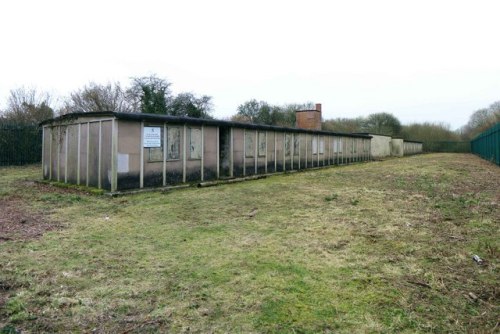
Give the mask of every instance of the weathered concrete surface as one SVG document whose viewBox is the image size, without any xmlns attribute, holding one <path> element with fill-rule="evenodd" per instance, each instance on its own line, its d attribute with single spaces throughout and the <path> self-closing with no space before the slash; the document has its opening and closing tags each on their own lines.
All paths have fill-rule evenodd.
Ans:
<svg viewBox="0 0 500 334">
<path fill-rule="evenodd" d="M 169 186 L 185 182 L 202 182 L 219 178 L 250 176 L 308 168 L 313 168 L 335 164 L 364 161 L 369 159 L 368 151 L 370 139 L 365 137 L 321 132 L 308 132 L 291 129 L 248 128 L 237 124 L 190 121 L 181 123 L 177 120 L 166 121 L 149 117 L 144 120 L 122 119 L 112 114 L 103 114 L 102 119 L 81 114 L 44 124 L 43 143 L 43 178 L 52 180 L 101 188 L 112 192 L 136 188 Z M 142 145 L 143 127 L 157 127 L 161 129 L 161 146 L 152 148 Z"/>
<path fill-rule="evenodd" d="M 404 144 L 404 154 L 405 156 L 410 155 L 418 154 L 423 152 L 423 145 L 421 142 L 405 141 Z"/>
<path fill-rule="evenodd" d="M 391 155 L 393 156 L 402 157 L 404 154 L 403 139 L 397 138 L 392 138 L 391 143 Z"/>
<path fill-rule="evenodd" d="M 377 159 L 378 159 L 391 156 L 391 145 L 392 137 L 384 135 L 380 135 L 370 134 L 371 137 L 372 135 L 371 146 L 371 154 L 372 158 Z"/>
</svg>

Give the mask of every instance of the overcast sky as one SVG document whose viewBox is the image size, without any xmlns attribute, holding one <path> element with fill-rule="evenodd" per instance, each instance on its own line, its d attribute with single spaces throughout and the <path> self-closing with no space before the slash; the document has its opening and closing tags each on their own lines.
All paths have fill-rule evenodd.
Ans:
<svg viewBox="0 0 500 334">
<path fill-rule="evenodd" d="M 447 123 L 454 129 L 466 123 L 471 113 L 500 99 L 500 1 L 439 1 L 384 1 L 318 1 L 314 0 L 260 1 L 184 0 L 180 1 L 32 0 L 16 0 L 0 2 L 0 106 L 4 106 L 10 89 L 22 86 L 34 87 L 62 97 L 90 82 L 104 83 L 118 81 L 127 85 L 130 77 L 156 74 L 171 81 L 174 93 L 186 91 L 213 96 L 215 118 L 223 118 L 234 114 L 238 105 L 253 98 L 274 104 L 311 102 L 323 104 L 323 118 L 355 117 L 383 111 L 392 113 L 404 123 L 429 121 Z"/>
</svg>

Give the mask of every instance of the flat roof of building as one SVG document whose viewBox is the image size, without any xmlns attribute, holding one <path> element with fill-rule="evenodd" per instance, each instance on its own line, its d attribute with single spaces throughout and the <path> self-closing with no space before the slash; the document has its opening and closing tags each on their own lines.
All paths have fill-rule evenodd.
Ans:
<svg viewBox="0 0 500 334">
<path fill-rule="evenodd" d="M 359 138 L 373 138 L 369 135 L 365 134 L 357 134 L 305 129 L 250 123 L 237 122 L 212 119 L 195 118 L 191 117 L 141 113 L 106 112 L 91 112 L 87 113 L 70 113 L 51 119 L 46 120 L 40 123 L 40 126 L 49 125 L 56 123 L 69 121 L 80 118 L 98 118 L 113 117 L 117 119 L 133 121 L 156 122 L 165 122 L 175 124 L 188 124 L 242 128 L 247 129 L 289 132 L 300 133 L 309 133 Z"/>
</svg>

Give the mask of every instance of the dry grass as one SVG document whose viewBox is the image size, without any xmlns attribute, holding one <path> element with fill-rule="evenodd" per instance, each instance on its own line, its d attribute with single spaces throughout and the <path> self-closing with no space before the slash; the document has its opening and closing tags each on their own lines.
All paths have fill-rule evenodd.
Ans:
<svg viewBox="0 0 500 334">
<path fill-rule="evenodd" d="M 35 240 L 12 240 L 0 243 L 0 304 L 0 328 L 17 328 L 27 332 L 188 332 L 203 333 L 242 332 L 297 333 L 366 332 L 490 332 L 498 325 L 499 303 L 498 281 L 500 201 L 500 169 L 471 155 L 434 154 L 270 177 L 262 180 L 202 189 L 187 189 L 164 193 L 149 193 L 113 198 L 77 192 L 56 191 L 25 182 L 39 177 L 39 167 L 0 169 L 0 199 L 21 201 L 31 214 L 64 227 Z M 474 253 L 485 259 L 485 265 L 478 265 L 471 259 Z"/>
</svg>

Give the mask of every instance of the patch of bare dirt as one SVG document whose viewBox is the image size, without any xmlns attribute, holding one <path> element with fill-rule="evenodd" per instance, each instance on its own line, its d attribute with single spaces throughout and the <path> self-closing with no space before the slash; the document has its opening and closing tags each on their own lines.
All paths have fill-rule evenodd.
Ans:
<svg viewBox="0 0 500 334">
<path fill-rule="evenodd" d="M 13 196 L 0 199 L 0 242 L 15 240 L 29 240 L 42 236 L 45 232 L 61 228 L 61 225 L 49 219 L 47 215 L 51 211 L 37 212 L 32 210 L 26 199 L 21 196 Z M 29 181 L 20 181 L 18 184 L 19 189 L 23 189 L 28 193 L 49 194 L 47 193 L 88 195 L 91 194 L 83 190 L 71 187 L 59 187 L 49 183 Z"/>
<path fill-rule="evenodd" d="M 29 212 L 24 203 L 20 198 L 12 198 L 0 199 L 0 242 L 3 242 L 13 240 L 27 240 L 37 238 L 43 235 L 45 232 L 57 229 L 62 227 L 58 224 L 50 221 L 41 214 Z"/>
<path fill-rule="evenodd" d="M 26 181 L 21 184 L 26 187 L 30 187 L 44 193 L 51 192 L 49 193 L 71 194 L 90 195 L 90 192 L 84 190 L 80 188 L 72 187 L 63 187 L 59 186 L 49 183 L 29 181 Z"/>
</svg>

